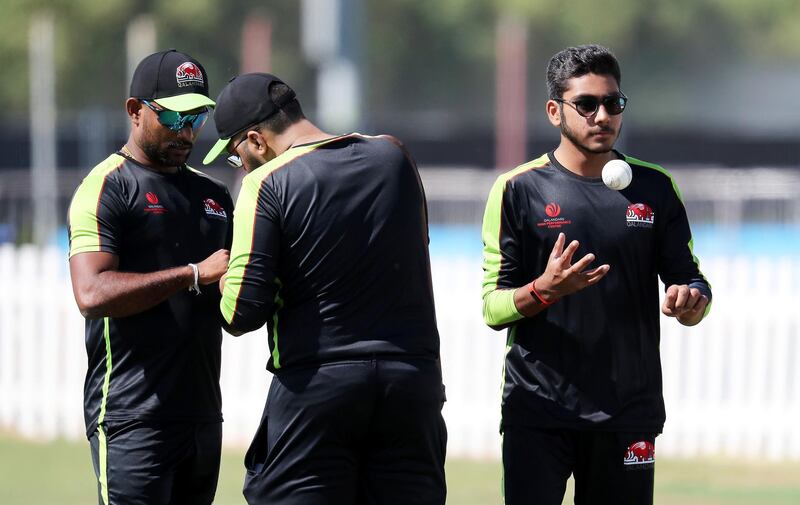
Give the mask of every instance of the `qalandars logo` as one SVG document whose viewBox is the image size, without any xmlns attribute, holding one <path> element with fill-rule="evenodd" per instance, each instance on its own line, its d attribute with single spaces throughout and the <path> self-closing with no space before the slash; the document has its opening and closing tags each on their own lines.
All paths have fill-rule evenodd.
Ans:
<svg viewBox="0 0 800 505">
<path fill-rule="evenodd" d="M 651 207 L 646 204 L 640 203 L 636 203 L 628 205 L 626 213 L 627 227 L 635 227 L 652 228 L 654 223 L 655 215 Z"/>
<path fill-rule="evenodd" d="M 653 443 L 648 441 L 640 441 L 630 445 L 627 449 L 623 461 L 623 465 L 629 469 L 645 469 L 651 467 L 655 462 L 655 448 Z"/>
<path fill-rule="evenodd" d="M 191 62 L 185 62 L 179 66 L 176 71 L 177 86 L 182 87 L 195 85 L 204 86 L 204 81 L 202 72 L 198 66 Z"/>
<path fill-rule="evenodd" d="M 145 206 L 144 211 L 149 213 L 160 214 L 167 212 L 167 209 L 162 205 L 161 205 L 158 197 L 155 193 L 151 192 L 147 192 L 145 196 L 146 201 L 149 202 Z"/>
<path fill-rule="evenodd" d="M 218 204 L 217 202 L 210 198 L 204 199 L 204 207 L 206 215 L 210 217 L 223 220 L 227 220 L 227 216 L 226 212 L 223 207 Z"/>
<path fill-rule="evenodd" d="M 555 228 L 560 228 L 565 225 L 571 224 L 571 221 L 560 216 L 562 208 L 555 202 L 550 202 L 545 207 L 545 213 L 548 217 L 536 224 L 538 227 Z"/>
</svg>

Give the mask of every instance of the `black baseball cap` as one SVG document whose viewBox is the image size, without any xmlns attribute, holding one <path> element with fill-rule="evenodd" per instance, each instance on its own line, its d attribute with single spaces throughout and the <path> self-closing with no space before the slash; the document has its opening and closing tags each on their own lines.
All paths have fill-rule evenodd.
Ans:
<svg viewBox="0 0 800 505">
<path fill-rule="evenodd" d="M 203 160 L 204 164 L 208 165 L 221 154 L 233 136 L 249 127 L 254 126 L 265 120 L 277 112 L 284 106 L 295 99 L 295 93 L 291 89 L 281 97 L 279 103 L 273 102 L 269 94 L 270 87 L 274 84 L 286 84 L 274 75 L 264 73 L 249 73 L 233 77 L 217 97 L 217 105 L 214 111 L 214 119 L 219 139 Z"/>
<path fill-rule="evenodd" d="M 153 101 L 166 109 L 183 112 L 206 106 L 215 107 L 215 102 L 209 98 L 209 89 L 207 76 L 205 70 L 199 62 L 190 56 L 173 49 L 169 49 L 146 56 L 138 65 L 133 74 L 130 89 L 130 97 Z"/>
</svg>

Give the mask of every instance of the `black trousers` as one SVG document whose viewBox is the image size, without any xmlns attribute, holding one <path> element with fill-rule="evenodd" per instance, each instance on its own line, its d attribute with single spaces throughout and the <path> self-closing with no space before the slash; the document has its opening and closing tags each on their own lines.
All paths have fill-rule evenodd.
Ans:
<svg viewBox="0 0 800 505">
<path fill-rule="evenodd" d="M 525 426 L 504 426 L 503 437 L 504 496 L 506 505 L 561 505 L 570 474 L 574 475 L 575 487 L 574 504 L 579 505 L 653 505 L 653 495 L 656 433 L 582 431 L 541 429 Z"/>
<path fill-rule="evenodd" d="M 93 464 L 98 481 L 99 505 L 204 505 L 213 503 L 219 473 L 221 446 L 221 423 L 190 423 L 164 424 L 139 421 L 105 421 L 89 438 Z"/>
<path fill-rule="evenodd" d="M 244 494 L 250 505 L 352 505 L 356 504 L 441 505 L 445 503 L 446 490 L 444 468 L 446 441 L 446 430 L 441 413 L 444 395 L 438 361 L 423 359 L 375 359 L 331 363 L 312 368 L 283 372 L 273 378 L 260 426 L 245 457 L 246 474 Z"/>
</svg>

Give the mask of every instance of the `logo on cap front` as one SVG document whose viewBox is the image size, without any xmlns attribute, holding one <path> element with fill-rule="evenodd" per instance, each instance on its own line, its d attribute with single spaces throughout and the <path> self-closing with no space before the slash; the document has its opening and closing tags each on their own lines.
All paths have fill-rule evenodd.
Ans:
<svg viewBox="0 0 800 505">
<path fill-rule="evenodd" d="M 185 62 L 179 66 L 176 71 L 176 76 L 178 87 L 192 86 L 196 85 L 201 86 L 205 85 L 202 72 L 199 66 L 191 62 Z"/>
</svg>

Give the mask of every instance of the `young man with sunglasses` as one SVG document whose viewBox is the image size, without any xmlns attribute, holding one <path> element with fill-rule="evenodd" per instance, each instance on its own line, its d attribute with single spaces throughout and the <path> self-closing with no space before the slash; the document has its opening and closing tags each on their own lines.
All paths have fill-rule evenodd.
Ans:
<svg viewBox="0 0 800 505">
<path fill-rule="evenodd" d="M 208 97 L 208 81 L 202 65 L 188 55 L 170 49 L 144 58 L 135 71 L 126 105 L 131 131 L 126 145 L 95 167 L 77 189 L 69 209 L 70 270 L 75 298 L 86 321 L 86 346 L 89 364 L 84 391 L 84 414 L 101 504 L 211 504 L 215 495 L 221 448 L 221 398 L 219 384 L 222 322 L 217 309 L 220 297 L 216 284 L 227 268 L 232 232 L 232 199 L 223 184 L 185 165 L 194 143 L 215 102 Z"/>
<path fill-rule="evenodd" d="M 446 498 L 444 467 L 446 432 L 441 412 L 444 399 L 429 261 L 426 201 L 415 163 L 395 138 L 387 136 L 329 135 L 305 118 L 293 91 L 273 75 L 245 73 L 229 82 L 218 98 L 214 117 L 220 140 L 205 159 L 206 164 L 227 149 L 231 163 L 247 170 L 237 202 L 231 262 L 222 287 L 221 313 L 236 335 L 267 326 L 269 337 L 268 370 L 274 373 L 261 424 L 246 455 L 245 497 L 250 505 L 396 504 L 443 505 Z"/>
<path fill-rule="evenodd" d="M 604 47 L 590 45 L 567 48 L 552 57 L 546 73 L 550 100 L 545 104 L 549 121 L 561 131 L 561 141 L 555 150 L 500 176 L 490 192 L 483 223 L 484 269 L 483 297 L 485 321 L 495 329 L 508 328 L 502 407 L 503 458 L 505 503 L 509 505 L 561 505 L 569 475 L 575 476 L 575 504 L 641 505 L 652 504 L 656 438 L 665 421 L 659 348 L 659 275 L 667 289 L 661 312 L 688 326 L 698 324 L 708 310 L 712 293 L 693 255 L 690 228 L 677 186 L 664 169 L 614 151 L 627 99 L 620 89 L 620 71 L 616 58 Z M 633 169 L 633 182 L 620 192 L 607 188 L 600 177 L 605 163 L 615 159 L 624 159 Z"/>
</svg>

